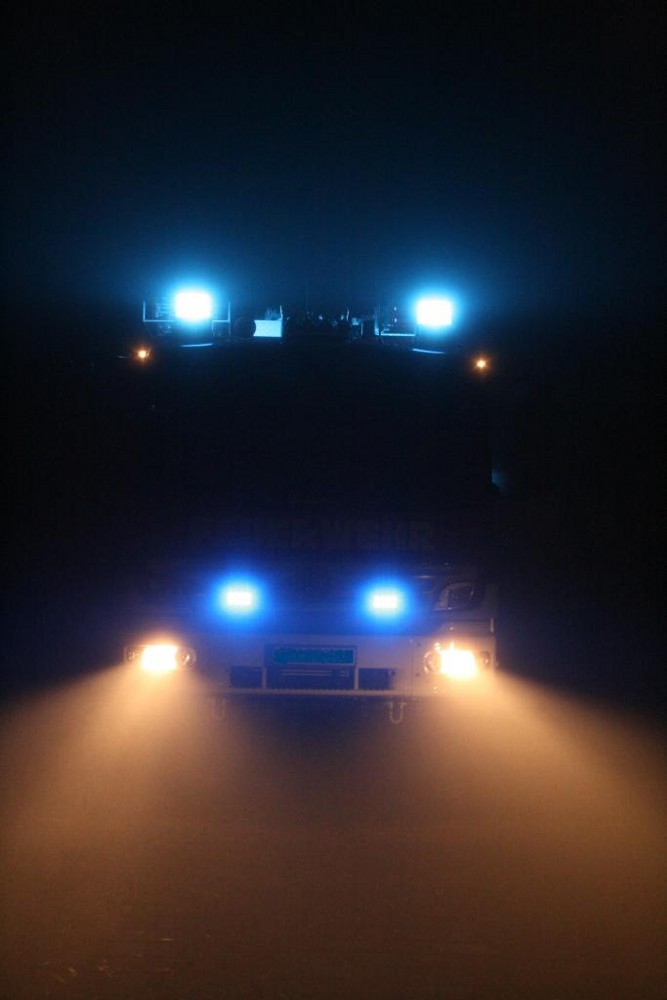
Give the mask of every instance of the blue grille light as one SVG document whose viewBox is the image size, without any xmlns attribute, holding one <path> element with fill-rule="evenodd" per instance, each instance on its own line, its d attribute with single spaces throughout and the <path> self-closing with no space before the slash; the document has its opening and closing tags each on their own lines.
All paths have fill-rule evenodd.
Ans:
<svg viewBox="0 0 667 1000">
<path fill-rule="evenodd" d="M 395 617 L 403 613 L 405 609 L 405 597 L 403 592 L 398 588 L 391 586 L 378 586 L 371 589 L 367 594 L 366 603 L 367 610 L 374 616 L 388 618 Z"/>
<path fill-rule="evenodd" d="M 240 581 L 238 582 L 230 582 L 222 587 L 219 594 L 219 603 L 222 610 L 229 614 L 236 615 L 251 615 L 259 609 L 260 603 L 260 594 L 258 588 L 250 583 Z"/>
</svg>

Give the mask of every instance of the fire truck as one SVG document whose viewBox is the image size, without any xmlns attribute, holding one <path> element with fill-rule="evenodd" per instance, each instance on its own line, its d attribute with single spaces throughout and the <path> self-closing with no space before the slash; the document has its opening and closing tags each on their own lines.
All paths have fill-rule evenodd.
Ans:
<svg viewBox="0 0 667 1000">
<path fill-rule="evenodd" d="M 240 699 L 362 699 L 386 703 L 391 721 L 401 721 L 407 704 L 441 698 L 456 685 L 474 685 L 496 668 L 496 590 L 493 571 L 494 494 L 488 438 L 488 373 L 458 351 L 416 349 L 409 337 L 366 336 L 318 337 L 317 324 L 292 325 L 293 337 L 228 337 L 215 357 L 177 372 L 178 364 L 156 366 L 153 380 L 143 379 L 140 391 L 150 395 L 152 430 L 146 434 L 146 467 L 138 460 L 136 489 L 154 513 L 142 547 L 152 558 L 128 612 L 125 661 L 158 679 L 187 669 L 200 672 L 218 706 Z"/>
</svg>

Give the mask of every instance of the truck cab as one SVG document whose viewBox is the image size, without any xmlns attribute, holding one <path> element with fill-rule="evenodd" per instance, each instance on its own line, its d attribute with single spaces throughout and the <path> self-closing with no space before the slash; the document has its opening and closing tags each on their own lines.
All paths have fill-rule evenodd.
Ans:
<svg viewBox="0 0 667 1000">
<path fill-rule="evenodd" d="M 496 667 L 496 601 L 491 559 L 494 497 L 487 429 L 486 385 L 459 356 L 400 350 L 358 342 L 271 340 L 226 344 L 211 363 L 173 373 L 162 366 L 140 389 L 150 396 L 153 427 L 146 445 L 151 467 L 160 469 L 136 488 L 155 495 L 150 567 L 128 614 L 127 663 L 155 674 L 192 667 L 204 676 L 212 694 L 225 702 L 240 698 L 360 698 L 386 701 L 395 720 L 410 701 L 438 698 L 455 683 L 470 683 Z"/>
</svg>

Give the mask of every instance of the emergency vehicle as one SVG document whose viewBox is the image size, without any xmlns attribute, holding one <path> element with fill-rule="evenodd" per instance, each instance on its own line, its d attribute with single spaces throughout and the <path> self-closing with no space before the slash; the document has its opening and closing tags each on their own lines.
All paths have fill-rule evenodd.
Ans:
<svg viewBox="0 0 667 1000">
<path fill-rule="evenodd" d="M 127 664 L 157 676 L 192 668 L 206 677 L 211 695 L 224 705 L 235 699 L 303 698 L 380 700 L 388 704 L 391 721 L 400 721 L 407 703 L 440 697 L 457 684 L 474 684 L 496 667 L 496 593 L 490 559 L 494 505 L 487 423 L 487 379 L 458 351 L 418 351 L 410 341 L 388 350 L 380 335 L 370 338 L 229 338 L 212 361 L 177 372 L 156 366 L 153 382 L 141 381 L 150 398 L 154 427 L 145 449 L 153 472 L 143 484 L 139 468 L 137 490 L 155 497 L 155 533 L 145 547 L 154 557 L 128 615 Z"/>
</svg>

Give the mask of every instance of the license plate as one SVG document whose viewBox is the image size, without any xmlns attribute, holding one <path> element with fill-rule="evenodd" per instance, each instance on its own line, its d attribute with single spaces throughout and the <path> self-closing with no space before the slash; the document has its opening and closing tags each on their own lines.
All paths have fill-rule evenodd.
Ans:
<svg viewBox="0 0 667 1000">
<path fill-rule="evenodd" d="M 313 668 L 354 667 L 356 660 L 356 651 L 354 647 L 286 645 L 266 647 L 266 665 L 270 667 L 296 667 Z"/>
</svg>

